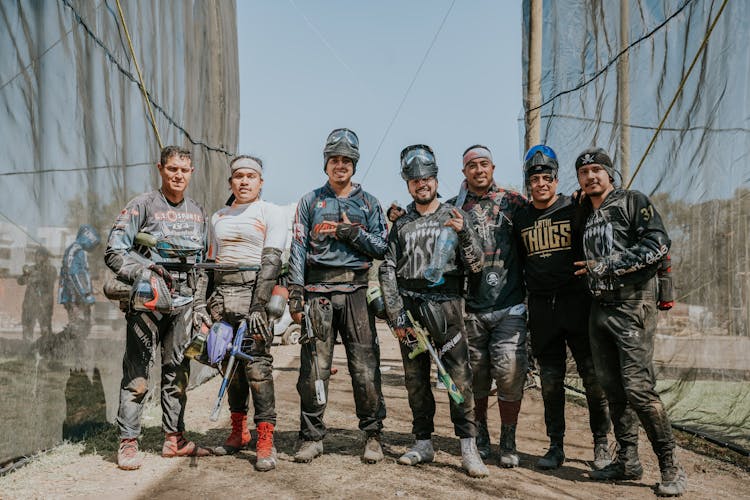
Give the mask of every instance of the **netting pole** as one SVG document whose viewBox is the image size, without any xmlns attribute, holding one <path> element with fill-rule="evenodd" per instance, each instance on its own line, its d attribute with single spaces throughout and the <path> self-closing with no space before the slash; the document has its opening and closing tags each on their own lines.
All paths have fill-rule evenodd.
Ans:
<svg viewBox="0 0 750 500">
<path fill-rule="evenodd" d="M 628 182 L 630 173 L 630 116 L 629 107 L 630 103 L 629 80 L 629 53 L 626 49 L 629 45 L 629 0 L 620 0 L 620 47 L 623 51 L 623 55 L 618 62 L 618 105 L 620 128 L 619 161 L 623 185 Z"/>
<path fill-rule="evenodd" d="M 542 34 L 542 0 L 530 0 L 529 39 L 529 63 L 527 85 L 527 108 L 525 128 L 525 151 L 540 142 L 540 107 L 541 98 L 540 94 L 541 78 Z"/>
<path fill-rule="evenodd" d="M 116 0 L 119 15 L 122 26 L 125 33 L 131 55 L 133 61 L 137 72 L 144 100 L 159 147 L 161 150 L 163 147 L 163 143 L 156 123 L 154 114 L 150 103 L 140 67 L 137 59 L 129 32 L 120 3 L 120 0 Z"/>
<path fill-rule="evenodd" d="M 704 51 L 711 34 L 723 12 L 727 4 L 728 0 L 724 0 L 716 16 L 712 22 L 702 42 L 687 71 L 683 77 L 673 98 L 652 137 L 638 164 L 631 178 L 625 185 L 626 190 L 630 188 L 633 181 L 640 170 L 648 154 L 655 143 L 657 137 L 664 125 L 688 78 L 695 66 L 700 56 Z"/>
</svg>

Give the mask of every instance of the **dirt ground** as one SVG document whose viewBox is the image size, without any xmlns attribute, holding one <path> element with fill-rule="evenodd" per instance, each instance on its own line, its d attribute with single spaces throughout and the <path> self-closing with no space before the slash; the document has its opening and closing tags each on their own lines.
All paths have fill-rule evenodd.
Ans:
<svg viewBox="0 0 750 500">
<path fill-rule="evenodd" d="M 28 465 L 0 479 L 0 497 L 9 499 L 52 498 L 307 498 L 381 498 L 386 497 L 431 498 L 540 498 L 630 499 L 654 497 L 653 486 L 658 480 L 658 466 L 643 433 L 640 455 L 646 472 L 642 480 L 616 484 L 592 482 L 587 475 L 593 447 L 585 408 L 570 403 L 567 408 L 566 463 L 557 471 L 538 471 L 534 465 L 547 448 L 539 390 L 529 389 L 523 401 L 518 434 L 521 467 L 514 469 L 499 469 L 496 455 L 489 460 L 490 478 L 470 479 L 460 469 L 460 450 L 449 419 L 447 392 L 437 390 L 436 451 L 435 463 L 410 468 L 395 463 L 411 442 L 411 416 L 403 383 L 403 372 L 396 343 L 385 329 L 381 331 L 383 386 L 388 413 L 384 434 L 385 461 L 369 466 L 359 460 L 364 438 L 357 428 L 350 381 L 343 349 L 338 345 L 334 364 L 340 371 L 332 377 L 326 421 L 330 431 L 324 442 L 325 454 L 308 465 L 292 462 L 299 420 L 296 384 L 299 346 L 274 346 L 278 423 L 276 437 L 279 459 L 277 470 L 262 474 L 251 468 L 255 455 L 252 449 L 234 456 L 193 459 L 163 459 L 158 456 L 162 440 L 158 408 L 145 414 L 142 447 L 147 450 L 144 466 L 138 471 L 120 471 L 115 464 L 117 437 L 114 428 L 83 442 L 64 444 L 38 456 Z M 745 470 L 680 448 L 679 457 L 688 473 L 689 487 L 685 498 L 750 498 L 750 480 Z M 229 432 L 229 420 L 226 408 L 216 425 L 207 419 L 219 385 L 218 377 L 190 392 L 186 418 L 190 437 L 205 445 L 219 445 Z M 490 410 L 493 450 L 497 454 L 499 418 L 495 403 Z"/>
</svg>

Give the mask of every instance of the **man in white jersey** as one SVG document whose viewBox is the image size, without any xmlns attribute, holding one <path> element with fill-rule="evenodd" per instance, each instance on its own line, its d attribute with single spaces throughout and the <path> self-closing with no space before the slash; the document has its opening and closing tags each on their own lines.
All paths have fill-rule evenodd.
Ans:
<svg viewBox="0 0 750 500">
<path fill-rule="evenodd" d="M 215 449 L 217 454 L 231 454 L 246 446 L 251 439 L 247 427 L 248 393 L 252 394 L 256 429 L 258 434 L 255 468 L 260 471 L 273 470 L 276 464 L 276 453 L 273 443 L 273 435 L 276 418 L 271 349 L 273 334 L 268 325 L 265 308 L 278 278 L 281 267 L 281 256 L 287 237 L 287 223 L 280 208 L 259 198 L 263 183 L 261 159 L 249 156 L 237 156 L 230 164 L 231 176 L 229 180 L 234 199 L 230 205 L 219 210 L 212 216 L 212 255 L 218 264 L 238 267 L 247 270 L 214 271 L 214 290 L 208 300 L 207 307 L 198 300 L 195 310 L 204 312 L 208 309 L 212 321 L 224 320 L 236 328 L 242 320 L 246 319 L 251 334 L 242 348 L 254 358 L 248 362 L 241 362 L 229 385 L 228 396 L 231 413 L 232 431 L 224 445 Z M 211 323 L 206 316 L 205 323 Z"/>
</svg>

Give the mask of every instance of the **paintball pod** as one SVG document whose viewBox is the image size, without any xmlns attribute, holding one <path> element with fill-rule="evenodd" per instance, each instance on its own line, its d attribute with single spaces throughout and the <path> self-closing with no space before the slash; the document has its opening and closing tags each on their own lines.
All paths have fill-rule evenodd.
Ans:
<svg viewBox="0 0 750 500">
<path fill-rule="evenodd" d="M 658 295 L 657 306 L 659 310 L 665 311 L 670 309 L 674 306 L 675 302 L 673 282 L 671 271 L 671 257 L 668 252 L 667 255 L 660 261 L 657 269 L 658 289 Z"/>
<path fill-rule="evenodd" d="M 314 366 L 316 379 L 315 384 L 316 399 L 318 404 L 322 405 L 326 404 L 326 396 L 325 385 L 320 375 L 318 356 L 316 345 L 316 340 L 310 316 L 310 308 L 308 304 L 304 304 L 304 316 L 305 334 L 302 339 L 302 342 L 307 344 L 309 347 Z"/>
</svg>

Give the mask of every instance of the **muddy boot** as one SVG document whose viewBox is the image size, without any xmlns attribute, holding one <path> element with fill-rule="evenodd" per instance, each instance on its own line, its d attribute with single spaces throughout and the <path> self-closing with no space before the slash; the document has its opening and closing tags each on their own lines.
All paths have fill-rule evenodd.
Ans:
<svg viewBox="0 0 750 500">
<path fill-rule="evenodd" d="M 257 426 L 257 431 L 258 437 L 256 447 L 256 458 L 255 469 L 263 472 L 275 469 L 276 465 L 276 450 L 274 444 L 274 425 L 267 422 L 260 422 Z"/>
<path fill-rule="evenodd" d="M 544 470 L 549 470 L 558 469 L 563 463 L 565 459 L 565 456 L 562 442 L 552 442 L 546 454 L 538 460 L 537 465 L 538 468 Z"/>
<path fill-rule="evenodd" d="M 462 466 L 469 476 L 475 478 L 487 477 L 489 475 L 489 471 L 483 462 L 477 448 L 475 438 L 471 437 L 461 438 L 460 442 L 462 458 Z"/>
<path fill-rule="evenodd" d="M 162 457 L 168 458 L 194 456 L 199 457 L 203 457 L 211 455 L 211 450 L 197 446 L 194 442 L 185 440 L 182 432 L 176 432 L 174 433 L 166 433 L 162 451 Z"/>
<path fill-rule="evenodd" d="M 589 476 L 595 480 L 609 481 L 628 480 L 637 480 L 641 478 L 643 474 L 643 470 L 638 457 L 637 447 L 631 445 L 620 449 L 615 460 L 611 463 L 600 470 L 593 470 L 589 472 Z"/>
<path fill-rule="evenodd" d="M 600 470 L 612 463 L 611 453 L 610 455 L 608 443 L 604 442 L 602 443 L 595 443 L 594 450 L 594 459 L 592 465 L 593 470 Z"/>
<path fill-rule="evenodd" d="M 384 457 L 380 441 L 381 437 L 379 434 L 376 434 L 368 436 L 364 449 L 362 459 L 366 464 L 374 464 L 382 460 Z"/>
<path fill-rule="evenodd" d="M 229 436 L 226 440 L 224 444 L 214 448 L 213 451 L 216 455 L 229 455 L 234 454 L 248 445 L 251 439 L 250 433 L 247 427 L 247 414 L 243 412 L 231 412 L 231 419 L 232 429 Z"/>
<path fill-rule="evenodd" d="M 300 463 L 308 463 L 323 453 L 323 442 L 322 441 L 303 441 L 300 447 L 294 456 L 294 461 Z"/>
<path fill-rule="evenodd" d="M 680 496 L 685 493 L 687 486 L 687 478 L 684 470 L 676 460 L 673 449 L 664 454 L 659 460 L 661 475 L 661 482 L 657 485 L 656 492 L 657 496 L 668 497 Z"/>
<path fill-rule="evenodd" d="M 426 440 L 416 440 L 415 444 L 404 454 L 398 459 L 398 463 L 404 465 L 416 465 L 420 463 L 426 463 L 434 461 L 434 451 L 431 438 Z"/>
<path fill-rule="evenodd" d="M 142 464 L 143 458 L 139 451 L 137 439 L 133 438 L 129 439 L 121 439 L 117 455 L 117 464 L 120 469 L 127 470 L 135 470 L 140 468 Z"/>
<path fill-rule="evenodd" d="M 476 446 L 478 450 L 479 454 L 482 459 L 486 459 L 490 457 L 491 451 L 491 443 L 488 429 L 486 421 L 477 420 L 477 427 L 478 433 L 476 437 Z"/>
<path fill-rule="evenodd" d="M 516 434 L 516 424 L 509 425 L 501 425 L 500 446 L 500 464 L 502 467 L 509 468 L 517 467 L 520 461 L 516 449 L 515 432 Z"/>
</svg>

